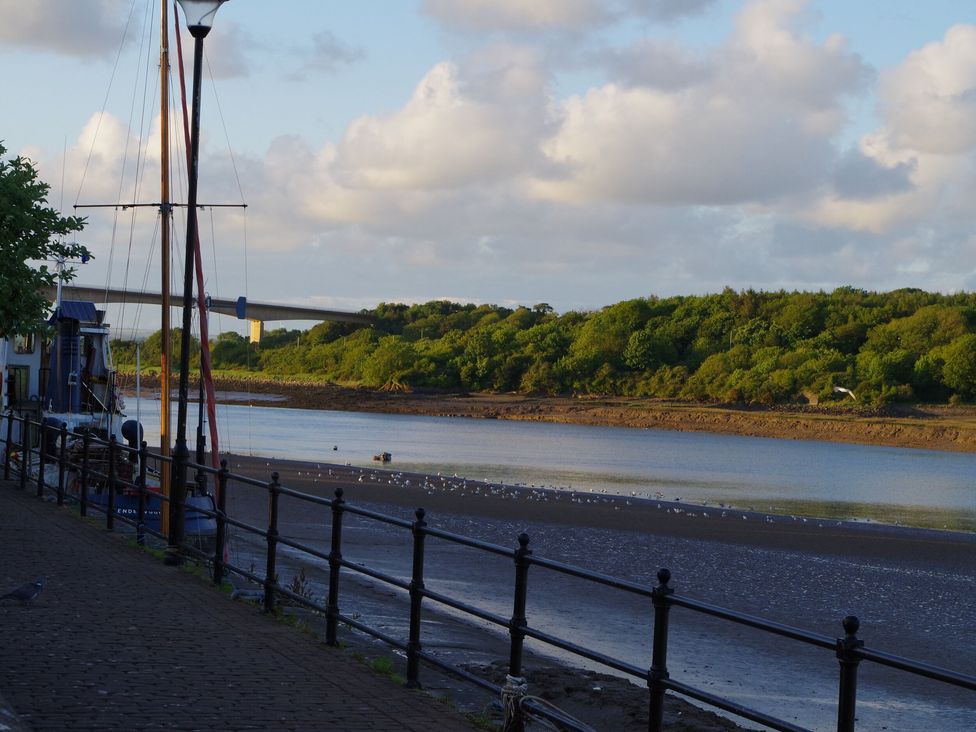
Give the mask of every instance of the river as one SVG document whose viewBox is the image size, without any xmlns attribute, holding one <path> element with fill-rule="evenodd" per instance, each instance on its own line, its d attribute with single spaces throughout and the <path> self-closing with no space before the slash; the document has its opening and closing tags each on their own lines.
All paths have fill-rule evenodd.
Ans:
<svg viewBox="0 0 976 732">
<path fill-rule="evenodd" d="M 710 504 L 771 513 L 866 521 L 976 532 L 976 455 L 901 448 L 642 429 L 496 420 L 291 409 L 270 406 L 254 407 L 229 405 L 218 407 L 221 452 L 304 460 L 320 460 L 374 467 L 373 454 L 392 453 L 391 466 L 403 471 L 455 474 L 478 479 Z M 158 444 L 159 402 L 143 398 L 139 407 L 147 441 Z M 135 416 L 135 400 L 131 400 L 129 414 Z"/>
</svg>

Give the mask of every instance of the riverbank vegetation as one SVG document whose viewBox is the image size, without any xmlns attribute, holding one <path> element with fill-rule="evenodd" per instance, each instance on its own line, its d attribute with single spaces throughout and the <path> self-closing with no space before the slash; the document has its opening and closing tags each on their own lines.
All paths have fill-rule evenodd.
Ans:
<svg viewBox="0 0 976 732">
<path fill-rule="evenodd" d="M 766 292 L 725 290 L 714 295 L 641 298 L 623 301 L 598 311 L 557 313 L 547 304 L 514 308 L 435 301 L 417 305 L 381 304 L 367 313 L 375 317 L 374 327 L 326 322 L 305 331 L 282 329 L 269 332 L 258 345 L 235 333 L 223 333 L 211 344 L 214 367 L 278 378 L 307 377 L 389 390 L 414 389 L 510 392 L 541 395 L 593 394 L 762 404 L 766 405 L 856 399 L 862 403 L 970 401 L 976 394 L 976 294 L 942 295 L 909 288 L 880 294 L 844 286 L 832 292 Z M 115 361 L 124 366 L 136 363 L 133 342 L 114 342 Z M 159 333 L 143 344 L 142 363 L 158 363 Z"/>
</svg>

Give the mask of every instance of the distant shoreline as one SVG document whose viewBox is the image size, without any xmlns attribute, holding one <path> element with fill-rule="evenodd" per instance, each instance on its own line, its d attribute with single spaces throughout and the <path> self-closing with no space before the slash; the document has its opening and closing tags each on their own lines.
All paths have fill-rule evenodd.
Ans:
<svg viewBox="0 0 976 732">
<path fill-rule="evenodd" d="M 682 401 L 627 397 L 528 396 L 515 394 L 396 392 L 339 386 L 334 384 L 263 379 L 217 378 L 214 386 L 226 394 L 223 403 L 308 409 L 517 420 L 639 428 L 837 442 L 959 452 L 976 452 L 976 405 L 906 405 L 877 409 L 853 405 L 756 407 L 743 405 L 712 405 Z M 142 388 L 159 388 L 158 377 L 142 376 Z"/>
</svg>

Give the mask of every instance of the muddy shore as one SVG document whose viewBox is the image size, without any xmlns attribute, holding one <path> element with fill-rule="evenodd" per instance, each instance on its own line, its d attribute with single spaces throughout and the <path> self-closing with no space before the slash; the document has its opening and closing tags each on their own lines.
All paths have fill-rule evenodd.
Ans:
<svg viewBox="0 0 976 732">
<path fill-rule="evenodd" d="M 968 534 L 747 514 L 709 515 L 664 502 L 514 488 L 456 477 L 423 475 L 339 465 L 229 456 L 231 470 L 265 480 L 276 470 L 284 486 L 330 498 L 341 487 L 348 502 L 408 520 L 423 505 L 429 525 L 510 547 L 519 531 L 528 531 L 536 554 L 650 585 L 659 566 L 671 567 L 677 592 L 832 636 L 839 635 L 839 619 L 850 612 L 859 615 L 867 645 L 941 665 L 951 658 L 953 668 L 967 672 L 976 664 L 968 638 L 971 593 L 976 586 L 975 537 Z M 714 690 L 734 697 L 738 693 L 778 696 L 773 686 L 793 674 L 799 674 L 785 689 L 812 689 L 815 685 L 781 648 L 758 647 L 742 657 L 729 654 L 740 639 L 723 628 L 691 625 L 673 640 L 674 670 L 709 686 L 709 666 L 722 669 Z M 647 691 L 639 686 L 612 683 L 539 658 L 525 667 L 533 690 L 600 729 L 646 729 Z M 409 535 L 351 523 L 342 555 L 409 578 Z M 456 587 L 478 577 L 478 585 L 491 582 L 487 565 L 457 568 L 458 550 L 430 545 L 428 587 Z M 326 541 L 327 535 L 301 503 L 282 501 L 282 533 Z M 917 705 L 938 708 L 943 730 L 965 729 L 956 721 L 976 712 L 973 700 L 939 696 Z M 728 721 L 693 706 L 673 707 L 675 729 L 728 729 Z M 557 597 L 553 608 L 565 610 L 566 587 L 545 585 L 538 574 L 532 582 L 530 617 L 553 611 L 548 598 Z M 593 595 L 571 607 L 572 622 L 609 621 L 616 608 Z M 257 518 L 268 510 L 264 491 L 231 491 L 232 509 Z M 438 649 L 465 660 L 485 646 L 484 639 L 461 632 Z M 875 701 L 875 714 L 891 698 L 907 699 L 915 692 L 908 678 L 882 679 L 886 691 Z M 648 622 L 646 606 L 625 613 L 617 630 L 606 637 L 611 643 Z M 799 702 L 832 705 L 836 683 L 829 679 L 822 692 L 802 691 Z M 343 607 L 365 613 L 388 606 L 387 593 L 378 593 L 376 601 L 360 606 L 348 598 Z M 399 636 L 405 632 L 384 608 L 379 612 L 387 632 Z M 932 729 L 931 717 L 912 723 L 906 716 L 899 729 Z M 322 592 L 325 579 L 322 569 L 311 576 Z M 879 719 L 864 729 L 883 729 L 891 720 Z M 922 616 L 926 626 L 940 629 L 934 637 L 919 627 Z M 937 602 L 919 607 L 920 598 L 938 598 Z M 796 721 L 820 726 L 820 717 Z M 506 658 L 504 643 L 494 658 Z"/>
<path fill-rule="evenodd" d="M 923 405 L 870 408 L 849 402 L 820 406 L 791 405 L 765 408 L 740 405 L 707 405 L 690 402 L 624 397 L 539 397 L 511 394 L 394 392 L 345 387 L 333 384 L 225 378 L 215 381 L 221 403 L 278 406 L 293 408 L 551 422 L 701 432 L 793 439 L 804 439 L 976 453 L 976 405 Z M 143 388 L 158 388 L 158 381 L 143 376 Z"/>
</svg>

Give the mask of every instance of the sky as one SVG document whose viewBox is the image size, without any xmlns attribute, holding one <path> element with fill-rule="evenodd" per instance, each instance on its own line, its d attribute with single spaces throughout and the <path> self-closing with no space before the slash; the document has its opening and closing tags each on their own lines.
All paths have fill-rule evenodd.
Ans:
<svg viewBox="0 0 976 732">
<path fill-rule="evenodd" d="M 358 311 L 382 303 L 439 299 L 510 306 L 549 303 L 558 311 L 595 309 L 627 298 L 716 292 L 722 289 L 829 290 L 845 285 L 883 291 L 907 286 L 948 293 L 976 288 L 976 9 L 969 0 L 749 0 L 361 0 L 230 1 L 221 6 L 206 42 L 200 164 L 200 202 L 248 205 L 201 211 L 206 289 L 213 296 Z M 69 214 L 74 204 L 152 203 L 159 198 L 158 5 L 151 0 L 0 0 L 0 58 L 4 99 L 0 138 L 10 154 L 30 157 L 51 187 L 50 204 Z M 159 291 L 157 216 L 151 208 L 82 210 L 89 224 L 78 237 L 96 256 L 77 275 L 78 284 Z M 176 166 L 174 200 L 185 200 L 185 164 Z M 123 316 L 151 327 L 152 314 L 131 311 Z M 183 213 L 177 213 L 177 252 L 182 251 Z"/>
</svg>

